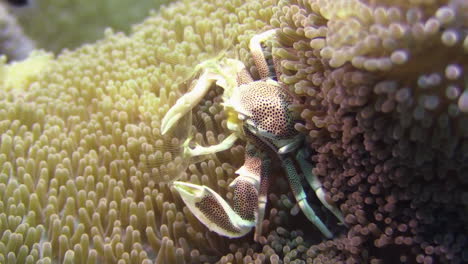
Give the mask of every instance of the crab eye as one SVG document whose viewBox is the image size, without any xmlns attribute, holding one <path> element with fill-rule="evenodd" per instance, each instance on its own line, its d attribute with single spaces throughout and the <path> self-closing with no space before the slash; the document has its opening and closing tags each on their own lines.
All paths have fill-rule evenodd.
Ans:
<svg viewBox="0 0 468 264">
<path fill-rule="evenodd" d="M 226 107 L 226 110 L 225 108 L 227 115 L 227 121 L 230 123 L 236 124 L 240 124 L 242 123 L 242 119 L 238 118 L 240 117 L 236 111 L 231 107 Z"/>
</svg>

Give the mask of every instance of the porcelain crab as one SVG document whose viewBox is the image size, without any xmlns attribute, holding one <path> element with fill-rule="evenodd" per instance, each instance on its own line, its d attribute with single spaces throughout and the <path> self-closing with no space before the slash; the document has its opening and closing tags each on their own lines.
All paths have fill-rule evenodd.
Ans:
<svg viewBox="0 0 468 264">
<path fill-rule="evenodd" d="M 239 137 L 246 141 L 245 162 L 235 173 L 239 176 L 229 185 L 234 189 L 233 206 L 229 205 L 221 196 L 208 187 L 179 181 L 175 181 L 173 185 L 186 205 L 197 218 L 212 231 L 227 237 L 242 237 L 255 226 L 254 240 L 258 241 L 262 233 L 262 224 L 265 213 L 271 163 L 270 155 L 276 155 L 285 171 L 291 188 L 299 207 L 308 219 L 328 238 L 332 238 L 332 233 L 315 213 L 309 204 L 302 184 L 304 177 L 312 188 L 323 205 L 327 208 L 343 223 L 343 216 L 336 206 L 325 199 L 325 194 L 319 179 L 312 172 L 313 166 L 307 161 L 308 155 L 302 146 L 304 136 L 293 128 L 297 121 L 290 107 L 294 99 L 282 84 L 269 77 L 270 69 L 262 49 L 262 43 L 275 36 L 275 30 L 268 30 L 251 38 L 249 47 L 261 80 L 254 80 L 241 61 L 234 59 L 209 60 L 198 65 L 196 69 L 200 74 L 192 89 L 178 99 L 162 120 L 162 134 L 167 133 L 179 120 L 196 106 L 214 84 L 223 88 L 223 106 L 228 116 L 227 125 L 232 134 L 220 143 L 212 146 L 197 146 L 192 148 L 185 144 L 185 155 L 190 156 L 206 155 L 229 149 Z M 278 77 L 277 61 L 273 61 L 275 71 Z M 300 168 L 303 174 L 297 172 L 296 166 Z"/>
</svg>

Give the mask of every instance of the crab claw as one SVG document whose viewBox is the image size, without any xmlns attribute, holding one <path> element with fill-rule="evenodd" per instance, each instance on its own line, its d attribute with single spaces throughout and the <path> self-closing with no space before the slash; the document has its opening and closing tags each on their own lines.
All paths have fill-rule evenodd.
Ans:
<svg viewBox="0 0 468 264">
<path fill-rule="evenodd" d="M 256 223 L 254 221 L 242 219 L 229 205 L 221 196 L 208 187 L 179 181 L 175 181 L 173 185 L 180 195 L 185 204 L 189 209 L 197 218 L 201 222 L 209 229 L 223 236 L 230 237 L 241 237 L 248 233 Z"/>
</svg>

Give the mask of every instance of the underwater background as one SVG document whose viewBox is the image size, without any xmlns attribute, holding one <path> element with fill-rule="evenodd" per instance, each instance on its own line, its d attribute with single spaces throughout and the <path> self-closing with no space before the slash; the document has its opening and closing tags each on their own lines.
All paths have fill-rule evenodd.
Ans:
<svg viewBox="0 0 468 264">
<path fill-rule="evenodd" d="M 240 0 L 120 1 L 36 0 L 23 4 L 0 1 L 0 63 L 0 263 L 371 263 L 468 263 L 468 0 L 272 0 L 258 1 Z M 189 135 L 202 145 L 214 145 L 229 135 L 221 99 L 222 88 L 213 89 L 193 111 L 193 135 L 186 134 L 190 125 L 182 122 L 173 134 L 161 135 L 161 119 L 178 98 L 189 90 L 196 64 L 220 56 L 240 59 L 255 77 L 259 77 L 247 45 L 253 35 L 272 28 L 278 29 L 271 55 L 281 63 L 281 81 L 301 100 L 296 108 L 303 120 L 295 128 L 306 135 L 315 169 L 327 192 L 327 198 L 335 202 L 343 213 L 347 227 L 337 224 L 332 215 L 325 211 L 310 189 L 310 201 L 336 237 L 328 240 L 300 212 L 281 169 L 275 172 L 269 193 L 262 243 L 254 243 L 253 232 L 242 238 L 228 239 L 208 230 L 186 207 L 170 183 L 176 180 L 206 185 L 231 202 L 233 194 L 228 186 L 236 176 L 234 172 L 243 164 L 245 143 L 239 141 L 232 149 L 198 160 L 184 158 L 181 145 Z"/>
</svg>

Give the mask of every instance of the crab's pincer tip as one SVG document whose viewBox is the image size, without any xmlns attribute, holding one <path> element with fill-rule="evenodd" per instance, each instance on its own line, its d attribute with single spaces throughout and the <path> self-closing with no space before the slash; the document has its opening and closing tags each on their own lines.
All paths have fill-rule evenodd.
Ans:
<svg viewBox="0 0 468 264">
<path fill-rule="evenodd" d="M 187 198 L 190 197 L 194 198 L 197 197 L 202 197 L 205 191 L 206 186 L 202 186 L 185 182 L 177 181 L 176 181 L 172 183 L 172 184 L 177 191 L 178 191 L 180 195 Z"/>
</svg>

